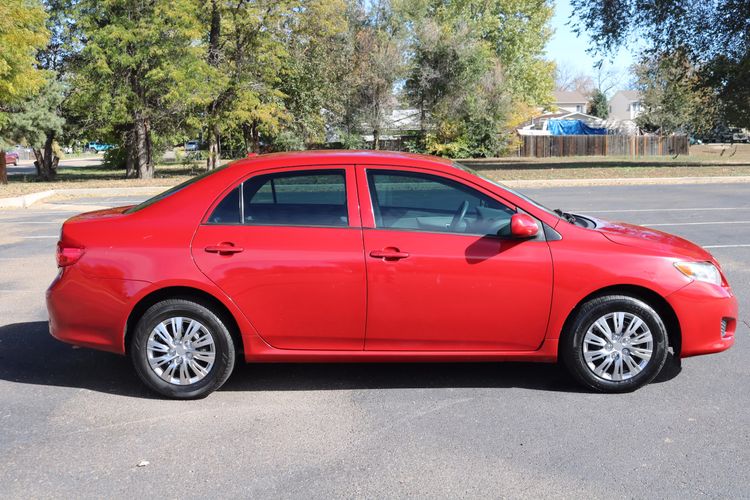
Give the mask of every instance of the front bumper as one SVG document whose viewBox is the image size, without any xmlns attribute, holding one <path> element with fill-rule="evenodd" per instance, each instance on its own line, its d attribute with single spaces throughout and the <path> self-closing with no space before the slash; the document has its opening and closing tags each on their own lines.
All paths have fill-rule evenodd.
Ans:
<svg viewBox="0 0 750 500">
<path fill-rule="evenodd" d="M 690 284 L 668 296 L 667 300 L 675 311 L 680 325 L 681 335 L 680 357 L 687 357 L 720 352 L 730 348 L 734 343 L 734 337 L 738 315 L 738 307 L 736 298 L 730 288 L 717 286 L 697 281 Z"/>
</svg>

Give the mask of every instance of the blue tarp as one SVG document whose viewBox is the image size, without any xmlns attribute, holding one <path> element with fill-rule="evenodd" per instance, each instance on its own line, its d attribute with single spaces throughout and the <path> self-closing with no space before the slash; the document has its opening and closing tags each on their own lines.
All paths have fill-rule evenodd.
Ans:
<svg viewBox="0 0 750 500">
<path fill-rule="evenodd" d="M 607 135 L 607 129 L 603 128 L 596 128 L 588 126 L 587 124 L 580 120 L 568 120 L 550 119 L 547 126 L 551 135 Z"/>
</svg>

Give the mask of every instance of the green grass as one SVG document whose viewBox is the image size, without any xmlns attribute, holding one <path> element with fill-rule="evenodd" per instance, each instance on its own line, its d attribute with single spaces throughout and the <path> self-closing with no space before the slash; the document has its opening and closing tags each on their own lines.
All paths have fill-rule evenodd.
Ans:
<svg viewBox="0 0 750 500">
<path fill-rule="evenodd" d="M 142 179 L 126 179 L 124 170 L 102 168 L 101 166 L 88 166 L 71 168 L 62 166 L 58 169 L 58 175 L 56 180 L 52 182 L 41 181 L 34 175 L 15 175 L 9 176 L 9 183 L 5 186 L 0 186 L 0 197 L 9 197 L 54 189 L 78 188 L 170 186 L 177 184 L 205 171 L 205 167 L 196 164 L 189 166 L 178 164 L 156 165 L 154 178 L 146 180 Z"/>
</svg>

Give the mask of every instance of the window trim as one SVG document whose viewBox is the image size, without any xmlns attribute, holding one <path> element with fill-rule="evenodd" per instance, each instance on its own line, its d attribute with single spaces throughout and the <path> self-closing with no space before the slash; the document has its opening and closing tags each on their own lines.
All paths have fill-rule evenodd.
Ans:
<svg viewBox="0 0 750 500">
<path fill-rule="evenodd" d="M 371 227 L 362 225 L 365 230 L 379 230 L 434 234 L 453 236 L 486 237 L 506 241 L 513 239 L 495 234 L 477 233 L 460 233 L 444 231 L 437 231 L 409 228 L 378 227 L 375 215 L 375 201 L 378 195 L 370 185 L 370 172 L 379 172 L 383 173 L 394 172 L 405 175 L 414 174 L 435 177 L 464 186 L 468 190 L 474 191 L 501 204 L 514 214 L 519 213 L 519 207 L 477 185 L 467 183 L 461 178 L 435 170 L 422 169 L 417 167 L 402 167 L 390 165 L 363 165 L 362 172 L 365 186 L 364 188 L 369 200 L 372 223 Z"/>
<path fill-rule="evenodd" d="M 200 225 L 215 226 L 254 227 L 282 227 L 338 229 L 361 229 L 361 215 L 359 211 L 359 204 L 354 205 L 356 220 L 352 217 L 350 198 L 353 189 L 356 197 L 356 182 L 354 166 L 349 164 L 323 164 L 321 165 L 309 165 L 279 166 L 261 169 L 247 174 L 236 180 L 219 194 L 211 205 L 202 219 Z M 344 206 L 346 211 L 347 221 L 345 225 L 314 225 L 292 224 L 260 224 L 256 223 L 250 224 L 245 222 L 244 183 L 258 176 L 278 174 L 292 174 L 306 172 L 321 172 L 321 170 L 344 175 Z M 227 195 L 239 186 L 240 206 L 240 223 L 213 223 L 208 221 L 214 211 Z M 360 221 L 360 226 L 352 224 Z"/>
</svg>

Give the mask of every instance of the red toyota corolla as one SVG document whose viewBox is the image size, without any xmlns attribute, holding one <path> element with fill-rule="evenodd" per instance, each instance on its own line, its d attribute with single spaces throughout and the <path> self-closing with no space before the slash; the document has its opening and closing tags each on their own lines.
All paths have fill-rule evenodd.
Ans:
<svg viewBox="0 0 750 500">
<path fill-rule="evenodd" d="M 549 210 L 526 197 L 445 159 L 396 153 L 331 151 L 265 155 L 240 161 L 191 180 L 136 206 L 92 212 L 71 218 L 63 225 L 57 256 L 60 271 L 47 293 L 51 335 L 69 343 L 130 355 L 140 378 L 154 391 L 173 398 L 200 398 L 219 388 L 231 374 L 237 357 L 249 362 L 485 361 L 504 360 L 554 362 L 560 358 L 576 379 L 592 389 L 605 392 L 631 391 L 651 381 L 663 367 L 670 348 L 680 357 L 719 352 L 733 345 L 738 303 L 715 260 L 707 251 L 681 238 L 646 228 Z"/>
</svg>

